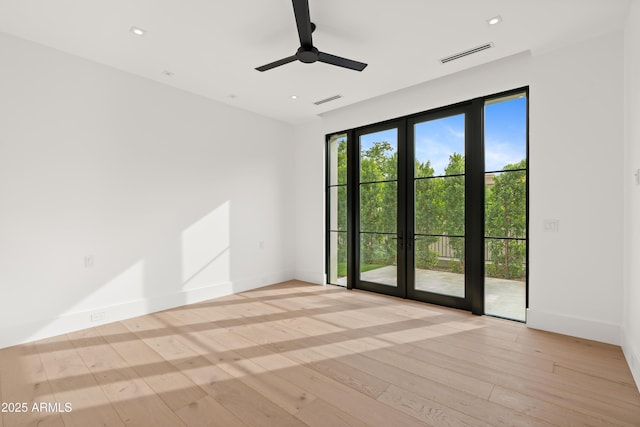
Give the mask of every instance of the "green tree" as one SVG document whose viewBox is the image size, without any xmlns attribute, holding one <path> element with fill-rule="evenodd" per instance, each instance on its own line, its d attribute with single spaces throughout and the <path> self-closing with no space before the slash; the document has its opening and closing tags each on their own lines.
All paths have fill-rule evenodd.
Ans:
<svg viewBox="0 0 640 427">
<path fill-rule="evenodd" d="M 337 151 L 337 162 L 338 172 L 337 170 L 338 183 L 342 184 L 347 182 L 347 140 L 344 138 L 338 140 Z"/>
<path fill-rule="evenodd" d="M 465 173 L 465 166 L 464 155 L 455 153 L 449 156 L 449 163 L 445 169 L 445 174 L 448 177 L 443 178 L 443 206 L 446 213 L 444 221 L 444 232 L 449 236 L 464 236 L 465 232 L 465 178 L 463 174 Z M 464 238 L 448 237 L 448 243 L 453 253 L 455 259 L 451 261 L 450 266 L 452 271 L 457 272 L 463 272 L 465 259 L 464 249 Z M 460 175 L 458 176 L 448 176 L 450 175 Z"/>
<path fill-rule="evenodd" d="M 369 148 L 361 153 L 360 164 L 360 182 L 365 184 L 360 184 L 360 222 L 361 232 L 395 233 L 397 229 L 397 183 L 393 181 L 397 179 L 397 154 L 391 145 L 387 141 L 376 142 Z M 396 242 L 386 235 L 364 235 L 361 244 L 361 259 L 363 263 L 376 264 L 389 264 L 395 262 Z"/>
<path fill-rule="evenodd" d="M 338 141 L 337 150 L 337 169 L 338 183 L 343 184 L 347 184 L 347 140 L 343 138 Z M 338 187 L 338 230 L 347 231 L 347 187 L 345 185 Z M 338 276 L 346 276 L 346 264 L 343 260 L 347 260 L 347 234 L 341 232 L 336 234 L 338 241 L 337 245 L 338 253 L 339 272 Z"/>
<path fill-rule="evenodd" d="M 345 138 L 338 141 L 337 150 L 337 168 L 338 184 L 346 184 L 347 181 L 347 143 Z M 338 204 L 337 208 L 338 212 L 338 230 L 346 231 L 347 227 L 347 189 L 346 185 L 338 187 Z"/>
<path fill-rule="evenodd" d="M 493 184 L 486 191 L 486 234 L 493 237 L 508 238 L 499 240 L 489 240 L 489 250 L 490 262 L 487 266 L 487 274 L 496 277 L 511 279 L 521 278 L 525 274 L 526 246 L 524 241 L 509 239 L 526 237 L 526 170 L 517 170 L 526 168 L 526 160 L 522 160 L 518 163 L 506 165 L 502 173 L 494 177 Z"/>
<path fill-rule="evenodd" d="M 442 227 L 444 208 L 442 200 L 442 184 L 441 180 L 437 178 L 433 178 L 434 170 L 431 165 L 430 161 L 422 163 L 417 160 L 415 162 L 415 177 L 417 178 L 414 185 L 415 199 L 415 234 L 442 234 Z M 431 236 L 420 236 L 416 238 L 415 247 L 415 264 L 416 268 L 420 268 L 433 269 L 438 263 L 440 254 L 429 246 L 437 242 L 439 238 Z"/>
</svg>

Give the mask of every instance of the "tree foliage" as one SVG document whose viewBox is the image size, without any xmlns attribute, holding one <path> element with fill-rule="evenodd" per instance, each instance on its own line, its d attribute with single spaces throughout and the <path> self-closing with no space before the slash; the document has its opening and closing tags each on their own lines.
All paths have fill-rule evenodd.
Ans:
<svg viewBox="0 0 640 427">
<path fill-rule="evenodd" d="M 465 168 L 464 157 L 458 153 L 453 153 L 449 159 L 449 163 L 445 169 L 446 178 L 443 178 L 444 182 L 443 201 L 446 214 L 445 229 L 445 234 L 452 237 L 447 237 L 447 242 L 453 253 L 453 258 L 449 262 L 451 270 L 455 272 L 463 272 L 465 255 L 464 238 L 454 236 L 464 236 L 465 232 L 465 183 L 464 178 Z"/>
<path fill-rule="evenodd" d="M 493 185 L 488 187 L 486 195 L 485 232 L 487 236 L 504 238 L 500 240 L 494 239 L 488 240 L 489 257 L 491 261 L 486 268 L 487 275 L 509 279 L 521 278 L 525 272 L 526 246 L 525 241 L 511 239 L 526 238 L 526 171 L 526 159 L 514 164 L 505 165 L 503 172 L 495 176 Z"/>
<path fill-rule="evenodd" d="M 360 164 L 360 223 L 360 230 L 364 232 L 395 234 L 397 229 L 397 181 L 397 154 L 388 142 L 374 143 L 370 148 L 361 153 Z M 395 263 L 396 243 L 389 235 L 381 234 L 364 234 L 360 243 L 361 261 L 368 264 L 378 264 L 389 265 Z"/>
<path fill-rule="evenodd" d="M 446 268 L 456 272 L 464 272 L 464 239 L 465 231 L 465 160 L 463 154 L 453 153 L 445 170 L 445 176 L 434 177 L 434 170 L 430 162 L 415 161 L 415 232 L 418 236 L 415 243 L 415 268 Z M 389 234 L 362 234 L 360 243 L 361 263 L 367 264 L 391 265 L 395 263 L 397 241 L 393 239 L 397 231 L 397 202 L 398 154 L 388 142 L 380 141 L 360 153 L 360 231 L 365 232 Z M 526 160 L 517 163 L 506 165 L 503 172 L 493 177 L 493 184 L 486 186 L 485 235 L 508 239 L 488 239 L 486 270 L 490 276 L 510 279 L 519 278 L 524 275 L 526 248 L 524 241 L 511 239 L 526 238 L 526 189 L 525 176 Z M 339 182 L 346 182 L 346 163 L 347 143 L 344 139 L 338 143 L 338 172 Z M 339 187 L 342 191 L 338 197 L 339 218 L 339 230 L 346 230 L 346 187 Z M 346 241 L 339 245 L 339 259 L 346 259 Z"/>
</svg>

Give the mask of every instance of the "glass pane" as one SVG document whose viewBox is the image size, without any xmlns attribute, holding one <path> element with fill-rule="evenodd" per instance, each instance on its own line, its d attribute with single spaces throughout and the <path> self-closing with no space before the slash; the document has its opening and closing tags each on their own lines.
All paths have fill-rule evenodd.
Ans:
<svg viewBox="0 0 640 427">
<path fill-rule="evenodd" d="M 437 176 L 464 173 L 465 123 L 465 116 L 463 114 L 414 124 L 415 177 Z"/>
<path fill-rule="evenodd" d="M 329 282 L 331 284 L 346 286 L 347 266 L 347 232 L 330 232 L 330 255 Z"/>
<path fill-rule="evenodd" d="M 415 290 L 425 291 L 464 298 L 465 294 L 464 279 L 464 238 L 442 237 L 422 237 L 416 237 L 415 246 Z"/>
<path fill-rule="evenodd" d="M 495 237 L 526 238 L 526 171 L 511 171 L 485 175 L 485 236 Z"/>
<path fill-rule="evenodd" d="M 374 182 L 397 179 L 397 162 L 398 158 L 397 145 L 397 129 L 392 129 L 360 136 L 360 182 Z"/>
<path fill-rule="evenodd" d="M 347 139 L 346 134 L 340 134 L 338 135 L 334 135 L 330 137 L 328 149 L 329 151 L 329 163 L 328 167 L 329 175 L 329 185 L 343 184 L 347 184 Z"/>
<path fill-rule="evenodd" d="M 485 239 L 485 313 L 516 320 L 525 321 L 526 291 L 526 241 L 522 240 L 492 239 Z"/>
<path fill-rule="evenodd" d="M 363 232 L 375 232 L 396 233 L 397 227 L 397 182 L 387 182 L 383 183 L 360 184 L 360 230 Z"/>
<path fill-rule="evenodd" d="M 334 230 L 347 231 L 347 186 L 329 187 L 330 197 L 330 230 Z"/>
<path fill-rule="evenodd" d="M 521 168 L 526 167 L 526 138 L 527 107 L 526 92 L 506 97 L 491 100 L 486 103 L 484 111 L 485 159 L 485 171 L 498 171 L 508 169 L 517 164 Z"/>
<path fill-rule="evenodd" d="M 451 176 L 438 178 L 420 179 L 415 181 L 415 234 L 445 234 L 463 237 L 465 228 L 465 176 Z"/>
<path fill-rule="evenodd" d="M 394 235 L 370 234 L 362 233 L 360 239 L 360 279 L 362 280 L 395 287 L 397 286 L 397 241 Z"/>
</svg>

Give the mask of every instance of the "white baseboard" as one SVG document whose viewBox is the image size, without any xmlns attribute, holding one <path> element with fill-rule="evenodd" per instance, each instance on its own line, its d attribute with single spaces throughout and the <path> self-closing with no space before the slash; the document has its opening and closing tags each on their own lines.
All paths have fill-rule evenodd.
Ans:
<svg viewBox="0 0 640 427">
<path fill-rule="evenodd" d="M 640 350 L 638 347 L 638 343 L 634 343 L 628 336 L 626 331 L 623 329 L 622 345 L 622 349 L 632 374 L 639 391 L 640 391 Z"/>
<path fill-rule="evenodd" d="M 603 322 L 591 319 L 580 318 L 539 311 L 529 308 L 527 310 L 526 323 L 528 327 L 592 340 L 617 345 L 621 345 L 621 330 L 620 325 Z"/>
<path fill-rule="evenodd" d="M 295 276 L 293 271 L 283 271 L 279 272 L 267 273 L 241 280 L 233 281 L 233 293 L 242 292 L 266 286 L 291 280 L 293 280 Z"/>
<path fill-rule="evenodd" d="M 0 326 L 0 348 L 3 348 L 30 342 L 129 318 L 140 316 L 159 311 L 229 295 L 293 279 L 293 272 L 280 272 L 235 282 L 227 281 L 208 286 L 150 298 L 126 302 L 116 305 L 101 307 L 88 311 L 64 314 L 55 318 L 45 319 L 34 322 L 9 326 L 5 325 Z"/>
<path fill-rule="evenodd" d="M 294 277 L 297 280 L 303 281 L 315 284 L 319 284 L 323 285 L 326 284 L 326 275 L 322 272 L 317 272 L 297 270 L 296 269 Z"/>
</svg>

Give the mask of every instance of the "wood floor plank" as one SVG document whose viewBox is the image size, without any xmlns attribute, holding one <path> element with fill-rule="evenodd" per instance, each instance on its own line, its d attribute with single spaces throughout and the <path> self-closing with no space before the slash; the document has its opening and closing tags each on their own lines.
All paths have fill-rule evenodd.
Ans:
<svg viewBox="0 0 640 427">
<path fill-rule="evenodd" d="M 635 384 L 632 385 L 626 382 L 622 383 L 617 381 L 587 374 L 565 366 L 556 365 L 553 372 L 558 378 L 566 379 L 568 384 L 580 384 L 589 385 L 590 389 L 595 390 L 600 394 L 615 396 L 615 398 L 635 405 L 639 404 L 638 399 L 634 398 Z"/>
<path fill-rule="evenodd" d="M 331 379 L 348 386 L 359 392 L 376 399 L 389 387 L 388 383 L 374 376 L 348 366 L 335 359 L 327 359 L 327 360 L 313 363 L 308 366 Z"/>
<path fill-rule="evenodd" d="M 317 399 L 308 406 L 302 409 L 296 416 L 309 426 L 314 427 L 367 427 L 371 424 L 367 424 L 335 406 L 329 404 L 322 399 Z"/>
<path fill-rule="evenodd" d="M 489 367 L 499 365 L 502 369 L 506 369 L 512 373 L 523 372 L 552 373 L 554 370 L 554 365 L 552 361 L 533 356 L 527 357 L 514 352 L 500 351 L 482 346 L 471 345 L 463 338 L 458 339 L 436 339 L 419 342 L 415 342 L 410 346 L 401 347 L 414 355 L 429 357 L 433 359 L 449 359 L 465 361 Z M 427 359 L 425 360 L 431 363 L 431 360 Z"/>
<path fill-rule="evenodd" d="M 74 412 L 58 414 L 1 414 L 0 427 L 35 425 L 167 425 L 252 427 L 291 426 L 528 426 L 533 425 L 640 426 L 640 394 L 619 347 L 526 328 L 523 324 L 361 291 L 292 281 L 245 292 L 11 348 L 0 349 L 0 401 L 50 402 L 73 401 Z"/>
<path fill-rule="evenodd" d="M 58 402 L 71 404 L 72 409 L 70 412 L 61 414 L 66 426 L 125 426 L 117 412 L 77 352 L 72 348 L 66 335 L 48 339 L 39 343 L 44 349 L 40 354 L 51 388 Z M 56 347 L 60 350 L 47 351 Z"/>
<path fill-rule="evenodd" d="M 270 325 L 266 328 L 263 324 L 234 328 L 233 332 L 242 336 L 249 342 L 255 345 L 236 350 L 245 357 L 250 358 L 261 364 L 286 380 L 296 384 L 307 392 L 324 400 L 330 404 L 337 407 L 347 406 L 351 409 L 350 414 L 363 422 L 373 425 L 406 426 L 421 425 L 416 420 L 406 416 L 399 411 L 378 406 L 373 399 L 361 393 L 354 393 L 351 388 L 319 373 L 305 366 L 305 364 L 296 363 L 297 357 L 289 351 L 283 356 L 276 351 L 271 355 L 267 357 L 255 344 L 264 345 L 279 341 L 282 332 Z M 318 355 L 320 359 L 324 359 L 323 355 Z M 293 333 L 289 338 L 298 335 Z M 309 354 L 314 351 L 308 350 Z"/>
<path fill-rule="evenodd" d="M 378 354 L 381 350 L 384 355 L 378 356 L 388 360 L 394 366 L 404 366 L 409 365 L 423 376 L 451 387 L 456 387 L 468 393 L 475 394 L 482 398 L 487 398 L 494 384 L 470 380 L 468 376 L 462 375 L 442 367 L 434 367 L 392 352 L 384 353 L 383 349 L 384 344 L 381 340 L 357 339 L 361 335 L 332 325 L 332 329 L 325 329 L 313 319 L 304 319 L 295 319 L 292 327 L 307 336 L 312 336 L 323 341 L 327 345 L 335 342 L 344 347 L 347 352 L 372 353 Z M 323 352 L 329 360 L 336 356 L 335 349 L 326 349 L 324 345 L 318 345 L 314 347 L 316 352 Z M 335 333 L 335 336 L 328 337 L 326 333 Z M 345 337 L 337 342 L 335 337 Z"/>
<path fill-rule="evenodd" d="M 594 426 L 611 426 L 612 420 L 606 421 L 601 418 L 586 414 L 557 405 L 553 403 L 531 397 L 507 388 L 496 386 L 493 391 L 490 400 L 501 405 L 522 413 L 535 417 L 553 425 L 565 425 L 569 419 L 573 424 L 587 427 Z"/>
<path fill-rule="evenodd" d="M 413 358 L 407 357 L 400 353 L 389 349 L 396 349 L 398 345 L 390 345 L 384 342 L 384 338 L 370 338 L 366 337 L 339 341 L 336 345 L 343 347 L 345 351 L 356 352 L 364 356 L 384 361 L 393 366 L 401 366 L 414 372 L 418 372 L 420 376 L 427 378 L 431 380 L 482 398 L 487 398 L 491 391 L 493 384 L 485 381 L 473 379 L 468 376 L 449 369 L 445 366 L 437 366 L 425 363 Z M 328 358 L 335 353 L 335 348 L 326 353 L 326 346 L 318 346 L 317 351 L 324 352 Z M 348 330 L 340 334 L 346 337 L 352 336 Z M 318 337 L 322 340 L 329 344 L 327 337 Z"/>
<path fill-rule="evenodd" d="M 64 422 L 60 413 L 44 413 L 31 411 L 33 403 L 48 402 L 55 402 L 55 397 L 48 382 L 43 364 L 35 343 L 30 343 L 1 350 L 2 354 L 0 367 L 2 394 L 3 402 L 23 403 L 27 405 L 27 412 L 20 412 L 10 411 L 3 413 L 3 421 L 6 427 L 17 427 L 34 425 L 52 427 L 64 426 Z"/>
<path fill-rule="evenodd" d="M 391 407 L 380 406 L 377 401 L 360 393 L 354 393 L 352 389 L 327 377 L 320 375 L 309 369 L 291 368 L 284 371 L 279 371 L 279 375 L 289 379 L 330 404 L 339 408 L 348 407 L 350 415 L 370 425 L 393 426 L 402 426 L 406 427 L 423 425 L 420 421 L 412 417 L 407 416 Z"/>
<path fill-rule="evenodd" d="M 374 354 L 367 354 L 366 357 L 345 356 L 340 359 L 343 363 L 357 367 L 392 384 L 395 388 L 395 393 L 387 393 L 385 402 L 404 402 L 406 394 L 409 393 L 422 398 L 422 404 L 427 408 L 433 408 L 438 414 L 447 415 L 447 419 L 458 419 L 462 413 L 471 412 L 473 417 L 490 422 L 491 425 L 520 425 L 524 426 L 535 424 L 535 420 L 511 410 L 491 403 L 485 399 L 432 380 L 425 376 L 410 363 L 406 365 L 389 364 L 384 359 L 378 360 Z M 389 401 L 389 396 L 397 396 Z M 465 422 L 464 418 L 459 422 Z"/>
<path fill-rule="evenodd" d="M 248 359 L 243 358 L 241 354 L 222 345 L 217 338 L 223 335 L 223 331 L 202 331 L 198 332 L 199 342 L 186 343 L 192 349 L 232 376 L 261 394 L 294 416 L 299 410 L 314 400 L 315 396 L 309 394 L 294 384 L 284 380 L 270 371 Z M 182 316 L 182 320 L 174 317 L 172 313 L 157 313 L 158 317 L 168 319 L 171 324 L 175 325 L 178 331 L 188 335 L 191 331 L 190 323 L 182 323 L 193 319 L 186 319 Z"/>
<path fill-rule="evenodd" d="M 205 426 L 210 427 L 246 427 L 248 426 L 209 395 L 207 395 L 201 399 L 193 402 L 177 410 L 176 413 L 188 427 L 193 427 Z"/>
<path fill-rule="evenodd" d="M 380 401 L 389 404 L 422 421 L 427 425 L 431 426 L 464 427 L 492 427 L 496 425 L 472 417 L 463 413 L 456 411 L 430 400 L 406 390 L 392 385 L 377 399 Z"/>
<path fill-rule="evenodd" d="M 141 378 L 146 382 L 149 386 L 163 401 L 166 405 L 174 411 L 206 397 L 207 393 L 196 385 L 173 365 L 167 361 L 138 338 L 120 323 L 116 322 L 98 327 L 98 330 L 102 336 L 136 373 Z M 116 335 L 118 339 L 112 340 Z"/>
<path fill-rule="evenodd" d="M 96 328 L 75 332 L 68 335 L 72 345 L 77 338 L 82 344 L 76 350 L 97 381 L 125 424 L 136 425 L 152 424 L 159 426 L 179 426 L 184 425 L 180 419 L 159 397 L 134 370 L 104 339 Z"/>
<path fill-rule="evenodd" d="M 5 402 L 2 397 L 2 388 L 3 378 L 2 371 L 0 368 L 0 402 Z M 0 414 L 0 427 L 4 427 L 4 415 L 1 411 Z M 2 363 L 1 359 L 0 362 L 1 363 Z"/>
<path fill-rule="evenodd" d="M 498 365 L 490 361 L 483 363 L 483 358 L 478 356 L 482 352 L 478 349 L 474 352 L 463 352 L 454 348 L 444 354 L 444 359 L 422 349 L 409 352 L 410 356 L 438 365 L 444 365 L 472 377 L 493 383 L 534 398 L 556 404 L 561 406 L 615 422 L 618 418 L 620 422 L 626 422 L 640 416 L 639 407 L 640 400 L 636 392 L 632 389 L 627 392 L 625 400 L 610 394 L 608 391 L 592 387 L 588 383 L 568 381 L 553 373 L 528 371 L 524 369 L 509 369 L 508 365 L 502 363 Z M 445 347 L 440 346 L 440 352 Z"/>
<path fill-rule="evenodd" d="M 233 332 L 229 331 L 224 333 L 216 332 L 210 334 L 208 342 L 213 345 L 216 350 L 224 352 L 226 358 L 233 357 L 236 365 L 247 366 L 248 362 L 262 367 L 262 370 L 258 370 L 254 367 L 251 373 L 263 380 L 267 379 L 269 383 L 278 384 L 272 372 L 284 371 L 297 365 L 289 360 L 276 354 L 272 355 L 263 348 L 256 347 L 254 342 L 247 340 Z M 387 385 L 373 377 L 353 369 L 348 372 L 338 364 L 327 361 L 320 366 L 314 365 L 320 373 L 328 373 L 327 377 L 341 380 L 352 387 L 364 392 L 364 394 L 378 396 Z M 292 414 L 296 414 L 314 401 L 316 397 L 308 393 L 301 392 L 302 390 L 295 386 L 291 382 L 285 381 L 289 391 L 282 389 L 266 390 L 274 401 L 280 401 L 279 405 L 286 409 Z M 185 319 L 183 314 L 182 321 L 190 321 L 192 325 L 197 319 Z M 301 405 L 300 401 L 303 396 L 305 405 Z M 259 389 L 264 387 L 252 385 L 255 389 Z M 283 396 L 289 400 L 282 401 Z M 266 371 L 269 377 L 264 378 Z M 246 382 L 247 378 L 239 377 Z M 375 391 L 376 386 L 381 390 Z"/>
<path fill-rule="evenodd" d="M 223 407 L 245 423 L 254 426 L 267 426 L 271 425 L 292 426 L 297 426 L 302 424 L 290 414 L 255 390 L 243 383 L 202 355 L 190 348 L 187 337 L 176 334 L 167 335 L 143 339 L 152 348 L 182 371 L 196 384 L 202 388 Z M 147 316 L 121 322 L 135 333 L 140 333 L 155 327 L 167 327 L 167 322 L 161 320 L 156 316 Z"/>
</svg>

